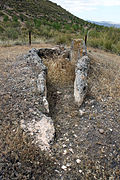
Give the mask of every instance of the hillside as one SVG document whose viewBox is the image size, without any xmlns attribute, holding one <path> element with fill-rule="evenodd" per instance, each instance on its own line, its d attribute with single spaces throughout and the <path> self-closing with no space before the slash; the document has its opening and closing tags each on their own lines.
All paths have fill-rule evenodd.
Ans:
<svg viewBox="0 0 120 180">
<path fill-rule="evenodd" d="M 3 0 L 0 2 L 1 6 L 1 12 L 2 10 L 3 14 L 5 13 L 10 17 L 8 18 L 13 19 L 15 15 L 15 17 L 22 21 L 25 21 L 29 19 L 35 19 L 33 18 L 40 19 L 38 18 L 46 20 L 53 22 L 59 20 L 59 22 L 64 20 L 65 22 L 73 19 L 76 20 L 78 19 L 76 18 L 71 14 L 64 9 L 59 6 L 58 5 L 47 0 L 46 1 L 42 0 L 37 0 L 39 1 L 34 0 L 26 1 L 28 0 L 23 1 L 19 0 Z M 81 20 L 79 21 L 83 22 L 85 21 Z"/>
<path fill-rule="evenodd" d="M 120 29 L 114 28 L 113 27 L 109 28 L 85 21 L 73 15 L 55 3 L 51 2 L 47 0 L 19 0 L 1 0 L 0 3 L 0 44 L 6 45 L 17 44 L 22 45 L 28 43 L 28 32 L 31 31 L 32 33 L 32 42 L 40 42 L 42 41 L 53 42 L 57 44 L 70 44 L 71 40 L 75 38 L 83 38 L 88 32 L 89 38 L 88 45 L 97 48 L 103 49 L 109 51 L 111 51 L 115 53 L 120 54 Z"/>
<path fill-rule="evenodd" d="M 24 34 L 25 35 L 27 33 L 28 29 L 32 29 L 34 35 L 38 35 L 42 36 L 51 37 L 52 35 L 52 30 L 64 32 L 65 29 L 72 30 L 73 32 L 81 27 L 82 29 L 82 26 L 91 25 L 90 23 L 86 22 L 85 21 L 74 16 L 67 11 L 56 4 L 47 0 L 46 1 L 42 0 L 38 0 L 38 1 L 34 0 L 26 1 L 28 0 L 23 1 L 19 0 L 18 1 L 14 0 L 10 0 L 4 1 L 6 0 L 1 0 L 0 3 L 0 12 L 1 18 L 0 27 L 0 31 L 8 37 L 5 38 L 17 39 L 20 35 Z M 18 31 L 16 33 L 15 29 L 16 30 Z"/>
</svg>

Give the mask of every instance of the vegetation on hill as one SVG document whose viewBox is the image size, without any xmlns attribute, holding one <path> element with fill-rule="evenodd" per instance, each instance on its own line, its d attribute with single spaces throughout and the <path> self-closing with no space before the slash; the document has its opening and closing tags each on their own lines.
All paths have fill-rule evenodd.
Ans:
<svg viewBox="0 0 120 180">
<path fill-rule="evenodd" d="M 9 40 L 17 40 L 17 43 L 21 43 L 23 44 L 27 42 L 28 36 L 28 31 L 32 31 L 32 40 L 35 41 L 38 39 L 46 39 L 52 42 L 59 44 L 69 43 L 74 38 L 84 38 L 85 34 L 89 31 L 89 45 L 95 47 L 104 49 L 112 51 L 116 53 L 120 53 L 120 29 L 110 28 L 97 25 L 91 23 L 83 20 L 73 15 L 55 3 L 51 2 L 47 0 L 37 0 L 39 1 L 33 0 L 1 0 L 0 3 L 0 41 L 5 42 Z"/>
</svg>

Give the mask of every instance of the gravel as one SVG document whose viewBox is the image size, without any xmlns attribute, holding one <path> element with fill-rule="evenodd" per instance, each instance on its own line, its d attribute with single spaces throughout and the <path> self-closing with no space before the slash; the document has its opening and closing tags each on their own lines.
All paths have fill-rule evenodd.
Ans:
<svg viewBox="0 0 120 180">
<path fill-rule="evenodd" d="M 102 91 L 100 86 L 95 86 L 92 75 L 95 71 L 89 72 L 93 83 L 92 88 L 88 93 L 85 101 L 80 108 L 74 103 L 73 90 L 73 83 L 69 84 L 61 85 L 56 84 L 51 81 L 47 82 L 48 90 L 48 99 L 50 106 L 50 111 L 49 116 L 53 119 L 56 132 L 54 142 L 51 146 L 50 151 L 41 151 L 39 147 L 34 144 L 30 136 L 20 128 L 20 121 L 26 117 L 26 121 L 31 118 L 34 119 L 34 114 L 30 115 L 29 109 L 33 109 L 36 113 L 36 109 L 41 107 L 39 96 L 29 84 L 25 84 L 25 80 L 28 75 L 26 70 L 24 68 L 24 59 L 18 58 L 13 62 L 11 58 L 9 59 L 1 59 L 1 69 L 0 84 L 1 82 L 0 97 L 0 116 L 1 120 L 0 122 L 1 130 L 0 134 L 2 142 L 0 156 L 0 179 L 5 180 L 48 180 L 60 180 L 109 179 L 120 179 L 120 104 L 120 98 L 111 97 L 107 95 Z M 28 74 L 30 78 L 34 79 L 33 74 Z M 96 93 L 98 90 L 100 99 Z M 19 70 L 23 67 L 23 71 Z"/>
</svg>

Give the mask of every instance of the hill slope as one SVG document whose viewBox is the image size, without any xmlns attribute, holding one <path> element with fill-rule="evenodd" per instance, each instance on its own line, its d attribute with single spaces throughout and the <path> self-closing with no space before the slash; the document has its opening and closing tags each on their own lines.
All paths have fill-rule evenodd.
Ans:
<svg viewBox="0 0 120 180">
<path fill-rule="evenodd" d="M 42 17 L 49 21 L 55 21 L 59 19 L 60 22 L 60 20 L 63 21 L 63 20 L 66 21 L 72 19 L 72 18 L 76 20 L 77 19 L 83 22 L 85 22 L 84 21 L 77 18 L 68 12 L 64 9 L 59 6 L 55 3 L 51 2 L 47 0 L 37 0 L 39 1 L 33 0 L 28 1 L 26 0 L 23 1 L 19 0 L 3 0 L 0 2 L 1 6 L 1 11 L 4 13 L 2 14 L 7 13 L 9 17 L 11 17 L 15 16 L 22 21 L 23 21 L 29 18 L 41 18 L 42 20 Z M 22 18 L 23 15 L 23 20 Z"/>
<path fill-rule="evenodd" d="M 111 51 L 120 54 L 120 29 L 112 28 L 101 26 L 85 21 L 73 15 L 72 14 L 56 4 L 47 0 L 9 0 L 1 0 L 0 3 L 0 43 L 5 42 L 9 40 L 17 40 L 17 44 L 25 44 L 28 40 L 28 31 L 32 31 L 32 41 L 36 41 L 45 40 L 54 42 L 58 44 L 63 44 L 70 43 L 72 39 L 77 38 L 84 38 L 85 34 L 89 33 L 89 40 L 88 44 L 91 46 Z"/>
<path fill-rule="evenodd" d="M 25 39 L 26 36 L 28 32 L 28 30 L 32 30 L 32 34 L 36 36 L 48 38 L 55 37 L 58 33 L 58 32 L 70 34 L 72 33 L 81 32 L 81 36 L 84 32 L 84 28 L 91 27 L 100 27 L 93 24 L 83 20 L 73 15 L 55 3 L 51 2 L 47 0 L 37 0 L 39 1 L 33 0 L 28 0 L 30 1 L 24 0 L 25 1 L 17 0 L 1 0 L 0 3 L 0 30 L 1 34 L 0 37 L 2 40 L 11 39 L 15 40 L 16 39 Z"/>
<path fill-rule="evenodd" d="M 6 0 L 1 0 L 0 3 L 0 7 L 1 23 L 0 21 L 1 28 L 0 28 L 2 33 L 6 28 L 11 27 L 18 28 L 18 27 L 23 30 L 24 27 L 24 30 L 31 28 L 39 34 L 36 30 L 40 30 L 41 25 L 44 25 L 49 26 L 50 29 L 58 30 L 65 29 L 70 29 L 71 26 L 73 26 L 73 30 L 75 30 L 79 28 L 79 25 L 84 25 L 89 24 L 90 26 L 90 23 L 86 22 L 83 20 L 76 17 L 67 11 L 56 4 L 47 0 L 46 1 L 42 0 L 37 0 L 39 1 L 33 0 L 28 1 L 26 0 L 23 1 L 19 0 L 10 0 L 4 1 Z M 67 27 L 66 25 L 67 23 Z"/>
</svg>

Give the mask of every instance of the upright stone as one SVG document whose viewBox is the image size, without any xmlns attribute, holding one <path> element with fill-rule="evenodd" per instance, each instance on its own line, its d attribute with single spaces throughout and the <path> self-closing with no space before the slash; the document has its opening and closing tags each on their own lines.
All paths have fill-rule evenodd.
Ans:
<svg viewBox="0 0 120 180">
<path fill-rule="evenodd" d="M 88 56 L 83 56 L 82 58 L 78 59 L 78 61 L 76 65 L 75 72 L 74 90 L 74 93 L 75 101 L 79 107 L 80 105 L 81 107 L 81 103 L 82 104 L 87 91 L 87 86 L 88 88 L 87 81 L 87 76 L 89 67 L 90 59 L 89 60 Z"/>
<path fill-rule="evenodd" d="M 70 55 L 70 59 L 73 63 L 76 62 L 77 62 L 78 58 L 82 57 L 83 55 L 87 54 L 87 51 L 84 40 L 82 39 L 75 39 L 72 41 Z"/>
</svg>

